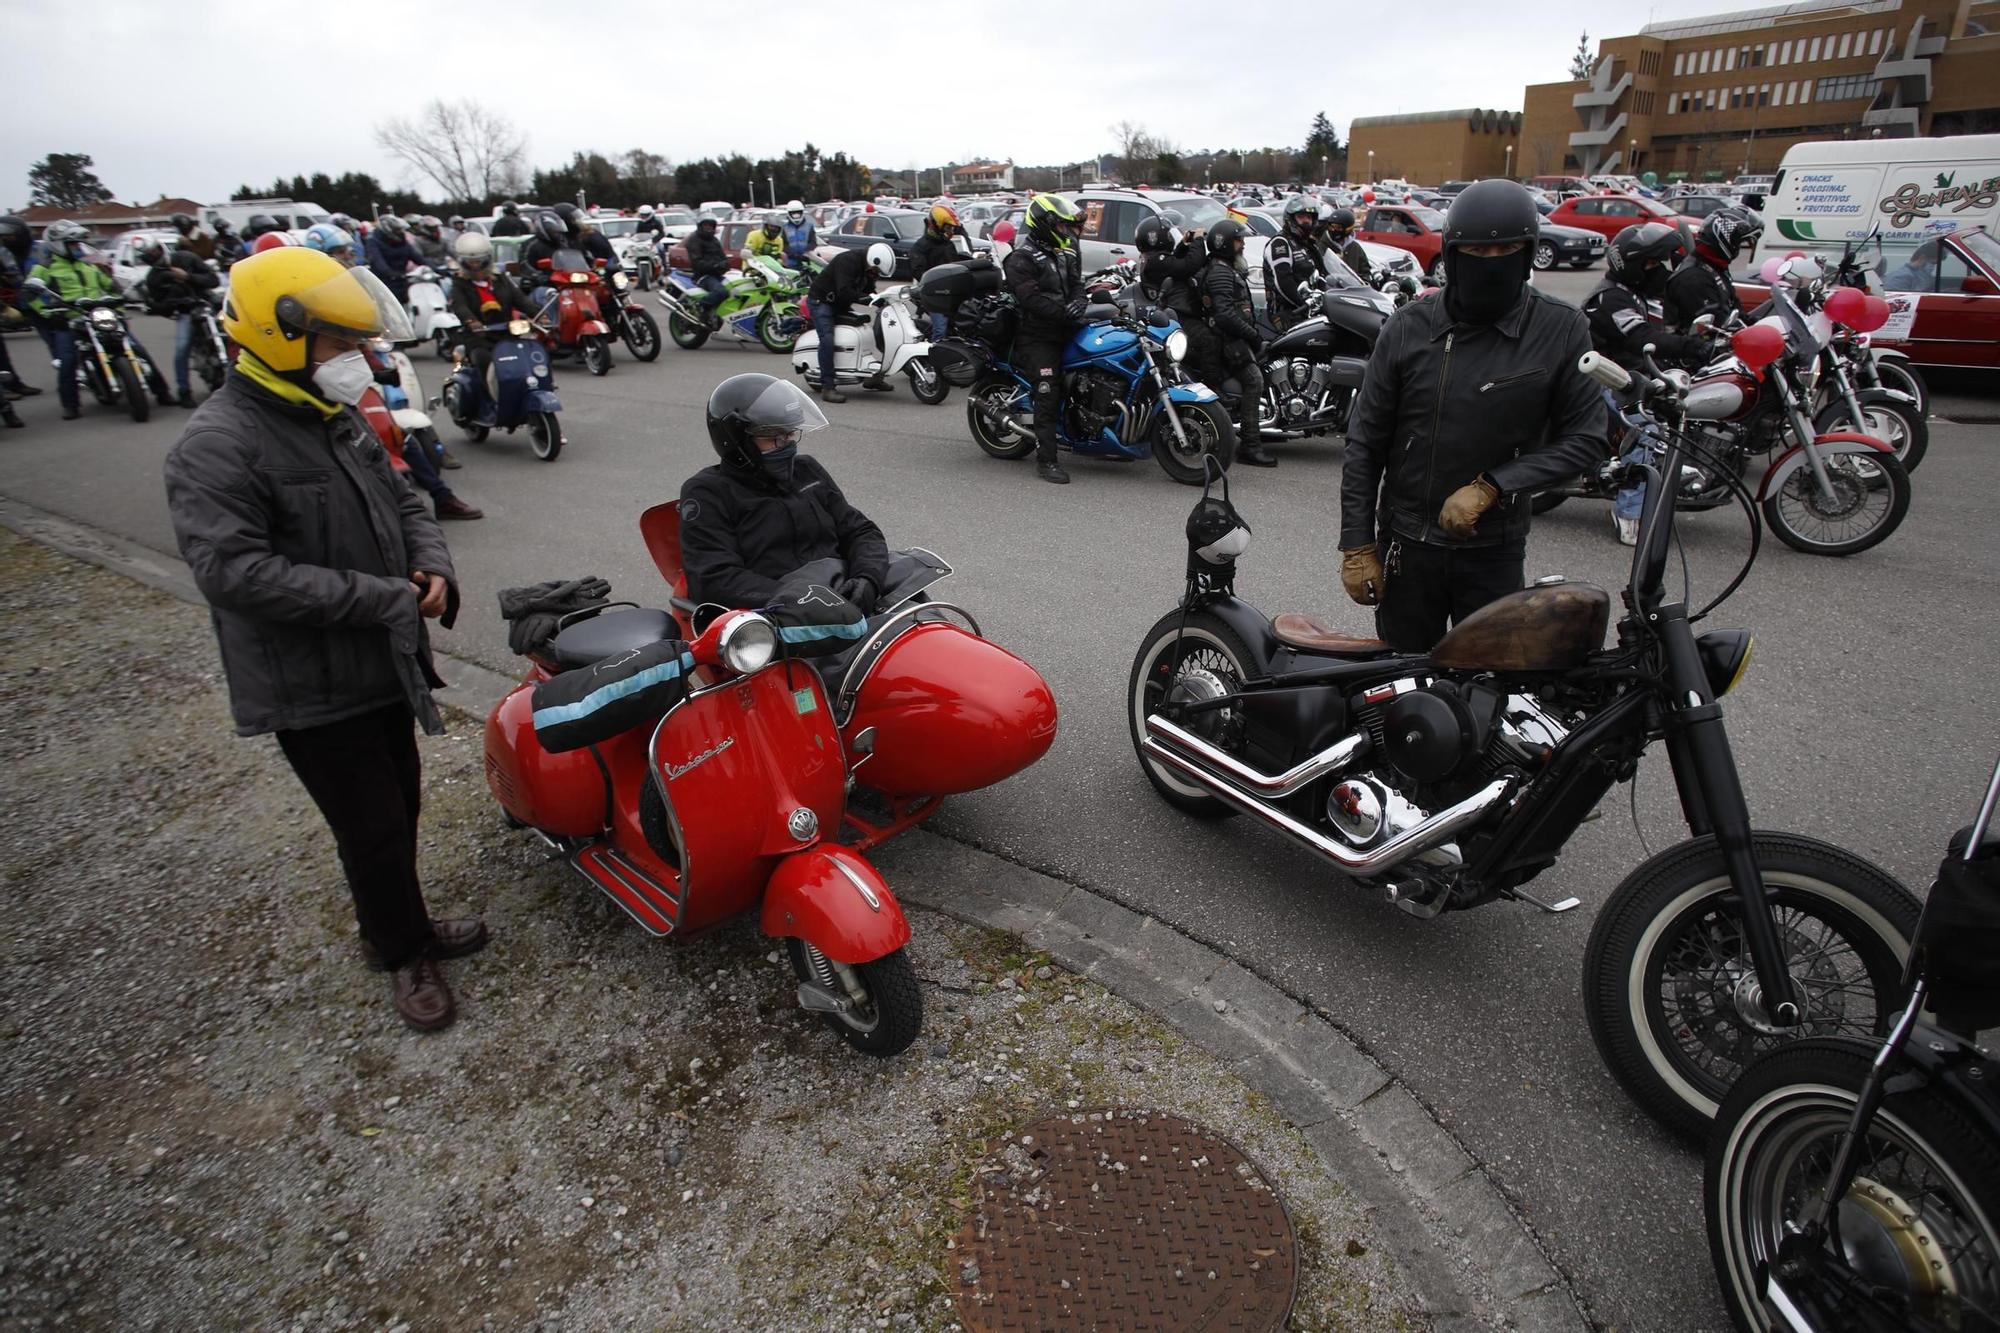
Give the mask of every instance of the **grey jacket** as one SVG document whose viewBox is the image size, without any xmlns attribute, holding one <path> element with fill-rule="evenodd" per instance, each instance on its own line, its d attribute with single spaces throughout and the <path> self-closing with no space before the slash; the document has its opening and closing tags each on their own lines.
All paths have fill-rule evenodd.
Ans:
<svg viewBox="0 0 2000 1333">
<path fill-rule="evenodd" d="M 449 628 L 459 603 L 456 578 L 442 532 L 414 491 L 395 473 L 375 435 L 352 409 L 328 420 L 308 406 L 291 404 L 236 371 L 196 410 L 164 464 L 167 498 L 178 545 L 211 609 L 239 735 L 318 726 L 405 701 L 429 733 L 443 730 L 429 690 L 444 683 L 435 675 L 419 604 L 407 577 L 416 570 L 443 575 L 451 586 L 443 624 Z"/>
<path fill-rule="evenodd" d="M 1587 320 L 1578 309 L 1528 286 L 1515 307 L 1494 326 L 1456 324 L 1440 296 L 1410 302 L 1391 316 L 1376 344 L 1346 430 L 1340 546 L 1345 549 L 1376 542 L 1380 528 L 1407 539 L 1438 545 L 1495 545 L 1526 540 L 1531 492 L 1578 474 L 1605 455 L 1608 420 L 1602 391 L 1576 368 L 1581 357 L 1593 348 Z M 1438 525 L 1439 512 L 1447 496 L 1484 473 L 1503 497 L 1480 518 L 1472 539 L 1456 539 Z"/>
</svg>

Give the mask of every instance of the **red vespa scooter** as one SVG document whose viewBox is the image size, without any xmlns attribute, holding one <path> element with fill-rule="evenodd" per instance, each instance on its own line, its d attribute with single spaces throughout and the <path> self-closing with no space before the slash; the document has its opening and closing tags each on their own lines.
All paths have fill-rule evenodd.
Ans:
<svg viewBox="0 0 2000 1333">
<path fill-rule="evenodd" d="M 547 267 L 549 284 L 558 306 L 552 324 L 555 350 L 577 353 L 593 376 L 606 375 L 612 365 L 612 328 L 604 317 L 601 300 L 605 284 L 582 251 L 564 247 L 542 262 Z"/>
<path fill-rule="evenodd" d="M 949 619 L 971 617 L 944 603 L 911 601 L 861 626 L 852 607 L 815 585 L 792 605 L 753 612 L 694 607 L 678 584 L 673 612 L 607 608 L 573 618 L 536 656 L 526 681 L 497 706 L 485 730 L 488 784 L 510 819 L 535 830 L 651 934 L 690 936 L 758 907 L 763 931 L 786 940 L 801 1003 L 860 1051 L 887 1057 L 905 1049 L 919 1032 L 923 1003 L 905 950 L 910 927 L 889 887 L 864 852 L 935 811 L 940 796 L 994 783 L 1036 762 L 1053 741 L 1057 712 L 1047 686 L 1030 665 Z M 546 705 L 562 673 L 572 695 L 595 700 L 605 691 L 665 690 L 666 708 L 626 721 L 625 729 L 567 751 L 543 744 L 560 709 Z M 810 645 L 817 634 L 786 622 L 836 604 L 855 617 L 837 690 L 829 691 L 815 666 L 785 650 L 794 639 Z M 679 575 L 677 506 L 649 510 L 641 522 L 656 560 L 668 572 L 657 537 L 671 536 L 671 578 Z M 879 824 L 854 818 L 845 807 L 857 772 L 888 801 L 890 817 Z M 593 670 L 622 679 L 585 692 Z"/>
</svg>

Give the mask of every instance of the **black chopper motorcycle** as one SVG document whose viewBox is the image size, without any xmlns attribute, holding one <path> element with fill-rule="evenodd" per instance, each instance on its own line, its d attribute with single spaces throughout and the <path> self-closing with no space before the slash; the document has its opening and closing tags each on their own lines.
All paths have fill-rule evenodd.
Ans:
<svg viewBox="0 0 2000 1333">
<path fill-rule="evenodd" d="M 1342 432 L 1383 324 L 1408 295 L 1363 282 L 1336 260 L 1325 284 L 1316 295 L 1318 313 L 1269 338 L 1262 367 L 1265 389 L 1260 411 L 1260 431 L 1267 437 L 1309 437 Z M 1233 391 L 1233 380 L 1223 390 Z"/>
<path fill-rule="evenodd" d="M 1612 602 L 1605 590 L 1552 576 L 1466 617 L 1426 655 L 1409 655 L 1294 613 L 1269 618 L 1234 594 L 1234 564 L 1249 535 L 1226 501 L 1206 495 L 1190 521 L 1187 594 L 1148 631 L 1128 678 L 1128 722 L 1143 772 L 1164 800 L 1198 818 L 1244 813 L 1420 919 L 1510 898 L 1553 913 L 1578 906 L 1576 897 L 1550 903 L 1528 891 L 1617 782 L 1632 780 L 1648 747 L 1664 740 L 1691 838 L 1650 858 L 1615 888 L 1599 913 L 1584 962 L 1585 1007 L 1600 1052 L 1627 1090 L 1656 1117 L 1691 1136 L 1703 1133 L 1732 1082 L 1755 1055 L 1794 1038 L 1832 1034 L 1880 1036 L 1918 915 L 1918 902 L 1883 871 L 1826 842 L 1753 828 L 1719 703 L 1746 671 L 1753 643 L 1747 630 L 1695 628 L 1747 575 L 1761 534 L 1754 505 L 1740 494 L 1753 528 L 1750 560 L 1715 601 L 1697 611 L 1665 585 L 1674 540 L 1676 489 L 1658 483 L 1700 446 L 1681 416 L 1688 378 L 1660 373 L 1639 383 L 1593 352 L 1579 369 L 1646 402 L 1658 426 L 1651 462 L 1602 465 L 1650 484 L 1614 644 L 1603 647 Z"/>
<path fill-rule="evenodd" d="M 2000 847 L 1993 839 L 2000 770 L 1996 765 L 1973 825 L 1952 839 L 1924 909 L 1903 983 L 1903 1008 L 1886 1040 L 1874 1043 L 1844 1038 L 1796 1042 L 1758 1059 L 1737 1082 L 1718 1113 L 1706 1161 L 1704 1201 L 1711 1257 L 1726 1301 L 1739 1330 L 1803 1332 L 2000 1329 L 2000 1062 L 1978 1044 L 1978 1031 L 2000 1024 Z"/>
</svg>

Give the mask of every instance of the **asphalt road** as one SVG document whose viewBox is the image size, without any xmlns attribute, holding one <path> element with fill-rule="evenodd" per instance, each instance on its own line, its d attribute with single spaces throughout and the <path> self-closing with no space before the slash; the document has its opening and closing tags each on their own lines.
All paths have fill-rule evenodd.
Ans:
<svg viewBox="0 0 2000 1333">
<path fill-rule="evenodd" d="M 1142 634 L 1181 591 L 1182 525 L 1197 492 L 1171 483 L 1154 464 L 1074 463 L 1068 488 L 1038 484 L 1029 464 L 988 461 L 967 437 L 962 394 L 926 409 L 904 390 L 831 408 L 834 425 L 807 443 L 896 544 L 926 544 L 959 568 L 943 591 L 1047 675 L 1062 708 L 1062 732 L 1050 757 L 1026 776 L 950 803 L 936 827 L 1154 914 L 1236 957 L 1327 1014 L 1406 1083 L 1504 1184 L 1600 1321 L 1626 1329 L 1723 1328 L 1701 1229 L 1698 1157 L 1653 1129 L 1604 1071 L 1586 1031 L 1578 989 L 1582 949 L 1598 905 L 1645 853 L 1683 837 L 1664 755 L 1650 755 L 1637 784 L 1638 836 L 1621 792 L 1534 888 L 1584 905 L 1556 919 L 1515 904 L 1417 922 L 1240 819 L 1205 825 L 1178 815 L 1149 790 L 1133 757 L 1122 707 L 1127 674 Z M 1965 822 L 2000 743 L 1992 608 L 2000 602 L 2000 527 L 1991 519 L 2000 459 L 1992 422 L 1997 401 L 1977 382 L 1946 386 L 1907 523 L 1882 547 L 1844 561 L 1807 557 L 1769 541 L 1748 583 L 1716 620 L 1755 628 L 1760 651 L 1728 719 L 1758 824 L 1822 836 L 1878 861 L 1913 886 L 1925 883 L 1948 831 Z M 449 527 L 468 610 L 443 645 L 500 670 L 514 670 L 492 594 L 506 585 L 602 573 L 620 596 L 648 602 L 661 596 L 635 520 L 711 459 L 700 416 L 708 390 L 728 373 L 787 371 L 787 361 L 754 348 L 667 349 L 650 367 L 623 358 L 606 379 L 561 371 L 569 447 L 554 465 L 537 462 L 520 439 L 452 443 L 467 465 L 449 479 L 489 517 Z M 21 405 L 31 428 L 0 433 L 0 492 L 170 552 L 158 465 L 186 414 L 169 410 L 140 427 L 93 405 L 82 422 L 60 423 L 52 393 Z M 1341 596 L 1336 575 L 1338 444 L 1279 444 L 1280 469 L 1236 473 L 1234 499 L 1256 530 L 1238 589 L 1265 610 L 1309 610 L 1357 631 L 1369 622 Z M 1604 505 L 1573 502 L 1536 523 L 1528 569 L 1622 587 L 1626 562 Z M 1695 591 L 1718 589 L 1747 549 L 1741 514 L 1722 510 L 1684 522 Z M 28 339 L 8 340 L 33 383 L 52 382 Z M 1576 300 L 1597 275 L 1562 273 L 1544 283 Z M 139 321 L 155 351 L 172 348 L 164 324 Z M 423 354 L 417 366 L 433 391 L 440 364 Z"/>
</svg>

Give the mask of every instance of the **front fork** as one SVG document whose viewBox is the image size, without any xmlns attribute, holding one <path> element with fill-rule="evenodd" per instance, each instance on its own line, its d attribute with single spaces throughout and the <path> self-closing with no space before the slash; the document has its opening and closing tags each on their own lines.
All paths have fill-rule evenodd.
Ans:
<svg viewBox="0 0 2000 1333">
<path fill-rule="evenodd" d="M 1831 509 L 1837 500 L 1825 462 L 1816 445 L 1816 431 L 1786 372 L 1773 367 L 1770 373 L 1779 393 L 1792 428 L 1804 450 L 1808 468 L 1818 489 L 1821 501 Z M 1854 424 L 1858 430 L 1861 424 L 1858 419 Z"/>
<path fill-rule="evenodd" d="M 1179 452 L 1184 455 L 1188 452 L 1189 444 L 1182 422 L 1169 394 L 1168 377 L 1163 374 L 1150 348 L 1142 338 L 1139 343 L 1142 353 L 1146 358 L 1151 376 L 1157 388 L 1157 402 L 1164 413 L 1174 434 Z"/>
<path fill-rule="evenodd" d="M 1669 755 L 1692 832 L 1712 834 L 1720 850 L 1731 885 L 1742 903 L 1742 929 L 1769 1015 L 1779 1027 L 1795 1026 L 1803 1019 L 1752 845 L 1750 815 L 1726 733 L 1721 707 L 1711 694 L 1684 603 L 1674 603 L 1652 612 L 1667 658 L 1667 676 L 1672 692 L 1666 722 Z"/>
</svg>

